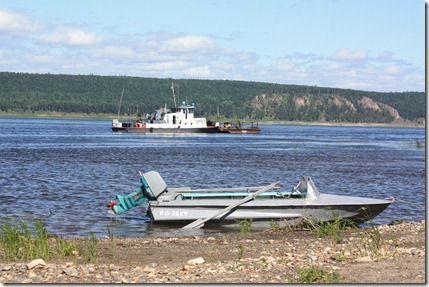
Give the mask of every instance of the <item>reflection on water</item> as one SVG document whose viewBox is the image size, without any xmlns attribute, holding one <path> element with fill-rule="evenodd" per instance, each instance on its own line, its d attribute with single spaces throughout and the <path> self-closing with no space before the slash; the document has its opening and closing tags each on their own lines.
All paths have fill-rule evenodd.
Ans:
<svg viewBox="0 0 429 287">
<path fill-rule="evenodd" d="M 425 145 L 424 129 L 406 128 L 304 126 L 294 125 L 260 125 L 262 132 L 258 135 L 205 134 L 155 135 L 123 134 L 110 132 L 110 121 L 39 119 L 3 119 L 4 127 L 0 139 L 1 154 L 0 161 L 2 168 L 0 175 L 1 196 L 0 207 L 4 216 L 20 215 L 42 217 L 51 232 L 65 237 L 86 236 L 90 230 L 97 236 L 107 236 L 108 232 L 113 232 L 115 236 L 144 236 L 150 234 L 164 236 L 180 235 L 182 231 L 177 228 L 161 227 L 150 224 L 144 214 L 144 207 L 137 207 L 118 217 L 108 214 L 106 204 L 118 194 L 126 195 L 139 185 L 138 171 L 157 170 L 170 187 L 185 186 L 200 188 L 262 185 L 281 180 L 285 189 L 294 186 L 303 175 L 310 175 L 321 192 L 379 198 L 394 197 L 399 199 L 375 219 L 376 223 L 387 223 L 394 219 L 420 220 L 425 218 L 425 148 L 417 148 L 416 141 Z M 189 230 L 196 235 L 224 231 L 217 229 Z"/>
</svg>

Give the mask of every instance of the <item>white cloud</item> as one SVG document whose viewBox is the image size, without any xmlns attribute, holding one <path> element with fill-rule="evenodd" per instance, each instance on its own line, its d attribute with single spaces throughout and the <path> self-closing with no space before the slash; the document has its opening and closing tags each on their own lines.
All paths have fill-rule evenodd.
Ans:
<svg viewBox="0 0 429 287">
<path fill-rule="evenodd" d="M 237 52 L 234 54 L 230 55 L 231 59 L 235 59 L 238 60 L 236 61 L 245 65 L 251 65 L 256 64 L 259 58 L 255 53 L 241 52 Z"/>
<path fill-rule="evenodd" d="M 359 61 L 366 60 L 368 57 L 368 52 L 366 51 L 352 51 L 348 49 L 344 48 L 343 48 L 334 53 L 331 57 L 332 60 L 345 61 Z"/>
<path fill-rule="evenodd" d="M 14 32 L 35 32 L 39 30 L 42 26 L 41 22 L 33 19 L 20 13 L 16 13 L 5 9 L 0 9 L 0 30 L 5 32 L 9 31 Z"/>
<path fill-rule="evenodd" d="M 382 51 L 384 52 L 380 52 L 376 58 L 379 61 L 384 62 L 388 62 L 393 60 L 393 53 L 386 51 Z"/>
<path fill-rule="evenodd" d="M 156 62 L 149 64 L 145 65 L 145 70 L 148 71 L 159 71 L 163 72 L 167 74 L 172 73 L 176 74 L 177 72 L 189 67 L 189 63 L 182 61 L 171 61 L 169 62 Z"/>
<path fill-rule="evenodd" d="M 41 31 L 46 24 L 25 15 L 0 9 L 0 39 L 2 43 L 0 54 L 1 69 L 5 71 L 76 74 L 120 75 L 151 77 L 196 78 L 240 80 L 332 87 L 384 91 L 424 90 L 424 67 L 416 67 L 403 60 L 395 58 L 393 53 L 386 51 L 379 52 L 375 57 L 371 56 L 372 50 L 356 50 L 345 48 L 335 51 L 330 55 L 320 55 L 313 52 L 294 52 L 276 59 L 254 53 L 251 46 L 242 51 L 230 46 L 222 46 L 217 42 L 215 37 L 204 35 L 177 33 L 165 31 L 136 35 L 131 34 L 106 37 L 90 32 L 88 27 L 56 25 L 50 24 L 50 30 Z M 11 41 L 15 35 L 19 35 L 19 41 Z"/>
<path fill-rule="evenodd" d="M 393 58 L 392 54 L 388 52 L 383 52 L 383 61 L 380 61 L 380 54 L 376 57 L 371 57 L 369 51 L 352 51 L 347 49 L 343 49 L 336 52 L 331 56 L 324 57 L 316 55 L 310 57 L 311 53 L 308 54 L 311 59 L 303 61 L 306 57 L 301 53 L 295 53 L 282 57 L 274 63 L 270 65 L 265 65 L 260 73 L 256 73 L 246 76 L 254 78 L 251 80 L 264 81 L 269 78 L 271 82 L 291 84 L 314 85 L 325 87 L 360 89 L 375 91 L 422 91 L 424 86 L 424 74 L 422 70 L 398 59 Z M 416 87 L 422 87 L 417 90 Z"/>
<path fill-rule="evenodd" d="M 282 58 L 288 59 L 301 60 L 305 60 L 318 58 L 318 56 L 317 55 L 313 53 L 295 52 L 293 54 L 287 55 Z"/>
<path fill-rule="evenodd" d="M 397 65 L 391 64 L 393 65 L 387 65 L 384 70 L 385 70 L 386 74 L 389 75 L 396 75 L 400 73 L 401 71 L 400 67 L 397 66 Z"/>
<path fill-rule="evenodd" d="M 213 75 L 209 67 L 207 66 L 202 66 L 200 67 L 193 67 L 185 70 L 184 73 L 189 77 L 201 78 L 205 78 L 212 77 Z"/>
<path fill-rule="evenodd" d="M 291 71 L 296 69 L 296 66 L 297 64 L 290 61 L 281 61 L 283 60 L 276 62 L 276 68 L 283 71 Z"/>
<path fill-rule="evenodd" d="M 158 43 L 158 49 L 162 51 L 171 52 L 183 52 L 187 53 L 194 52 L 209 52 L 213 50 L 216 46 L 213 40 L 210 38 L 202 36 L 190 35 L 185 35 L 187 36 L 182 36 L 165 40 Z"/>
<path fill-rule="evenodd" d="M 116 59 L 131 59 L 137 57 L 136 53 L 132 48 L 124 46 L 117 46 L 111 45 L 113 46 L 108 46 L 102 47 L 93 51 L 93 56 L 96 57 L 102 57 Z"/>
<path fill-rule="evenodd" d="M 41 43 L 62 45 L 67 46 L 90 46 L 98 43 L 102 41 L 103 37 L 98 36 L 92 33 L 90 33 L 78 28 L 65 27 L 61 27 L 56 31 L 52 33 L 48 34 L 42 34 L 39 38 Z"/>
</svg>

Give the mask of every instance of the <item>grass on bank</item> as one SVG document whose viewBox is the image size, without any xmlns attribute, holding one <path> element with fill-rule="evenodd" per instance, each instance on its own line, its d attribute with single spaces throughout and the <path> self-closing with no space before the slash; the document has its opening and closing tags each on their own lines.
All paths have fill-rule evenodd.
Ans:
<svg viewBox="0 0 429 287">
<path fill-rule="evenodd" d="M 338 244 L 342 244 L 347 230 L 357 230 L 356 234 L 357 236 L 353 242 L 354 247 L 358 252 L 360 256 L 369 256 L 372 258 L 379 258 L 388 255 L 396 254 L 396 249 L 398 245 L 397 240 L 392 236 L 383 237 L 375 223 L 371 221 L 366 223 L 370 226 L 365 227 L 361 227 L 352 221 L 348 219 L 335 218 L 333 221 L 324 222 L 311 218 L 309 219 L 305 219 L 299 224 L 292 227 L 289 226 L 289 231 L 304 230 L 309 230 L 314 232 L 318 238 L 328 238 L 333 240 Z"/>
<path fill-rule="evenodd" d="M 90 236 L 70 239 L 66 239 L 49 233 L 42 219 L 36 218 L 30 220 L 26 220 L 19 218 L 2 218 L 0 221 L 0 259 L 4 262 L 20 260 L 32 260 L 40 258 L 45 260 L 60 259 L 72 260 L 75 262 L 95 263 L 98 256 L 98 245 L 99 239 L 95 237 L 93 233 L 89 232 Z M 331 222 L 323 222 L 307 219 L 298 225 L 281 228 L 274 222 L 271 223 L 271 232 L 277 232 L 312 231 L 319 238 L 326 238 L 334 240 L 338 244 L 342 243 L 346 231 L 352 229 L 357 229 L 357 236 L 353 242 L 354 247 L 358 252 L 360 256 L 369 256 L 376 258 L 395 253 L 397 244 L 396 240 L 392 237 L 388 238 L 383 237 L 377 227 L 373 226 L 361 228 L 349 221 L 341 219 L 337 219 Z M 330 281 L 335 282 L 336 278 L 319 270 L 307 270 L 301 270 L 299 277 L 303 277 L 298 282 L 309 282 L 313 280 L 313 276 L 321 276 L 320 280 L 324 282 Z M 242 226 L 241 234 L 244 235 L 250 232 L 251 220 L 243 220 L 238 223 Z M 239 244 L 237 250 L 237 259 L 241 260 L 245 252 L 245 246 Z M 110 239 L 110 249 L 115 250 L 116 245 L 115 238 L 112 232 L 108 230 L 108 234 Z M 310 277 L 306 279 L 304 277 Z"/>
<path fill-rule="evenodd" d="M 312 283 L 340 283 L 342 278 L 341 278 L 340 274 L 334 271 L 328 271 L 325 267 L 311 266 L 307 266 L 309 267 L 298 268 L 297 275 L 293 278 L 291 283 L 305 283 L 303 284 Z"/>
<path fill-rule="evenodd" d="M 97 238 L 90 232 L 89 237 L 76 240 L 69 240 L 53 235 L 49 234 L 47 228 L 43 223 L 42 219 L 35 218 L 29 222 L 20 218 L 4 218 L 0 220 L 0 257 L 2 261 L 27 260 L 31 260 L 41 258 L 45 260 L 67 258 L 71 258 L 74 260 L 81 260 L 92 263 L 97 259 Z"/>
</svg>

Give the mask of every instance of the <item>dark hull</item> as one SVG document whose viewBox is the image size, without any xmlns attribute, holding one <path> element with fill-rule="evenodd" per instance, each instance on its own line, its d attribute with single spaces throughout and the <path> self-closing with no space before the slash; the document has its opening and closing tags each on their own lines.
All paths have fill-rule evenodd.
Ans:
<svg viewBox="0 0 429 287">
<path fill-rule="evenodd" d="M 222 133 L 239 134 L 258 134 L 260 133 L 260 129 L 252 128 L 247 128 L 237 129 L 233 128 L 231 129 L 221 129 L 218 131 Z"/>
</svg>

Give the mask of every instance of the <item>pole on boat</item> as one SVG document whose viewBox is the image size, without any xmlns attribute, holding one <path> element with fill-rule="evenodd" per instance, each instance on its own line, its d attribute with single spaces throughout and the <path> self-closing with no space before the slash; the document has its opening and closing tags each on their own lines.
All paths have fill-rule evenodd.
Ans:
<svg viewBox="0 0 429 287">
<path fill-rule="evenodd" d="M 204 223 L 210 220 L 219 215 L 229 211 L 253 199 L 257 196 L 269 190 L 273 189 L 276 185 L 280 183 L 280 181 L 278 181 L 262 188 L 256 192 L 251 194 L 248 196 L 237 202 L 236 202 L 225 208 L 220 211 L 216 212 L 209 216 L 205 218 L 202 218 L 198 219 L 183 227 L 181 228 L 184 229 L 190 229 L 199 228 L 203 227 Z"/>
<path fill-rule="evenodd" d="M 120 102 L 118 112 L 118 119 L 119 119 L 121 104 L 123 95 L 125 87 L 124 85 L 121 95 Z"/>
<path fill-rule="evenodd" d="M 174 107 L 177 108 L 176 99 L 176 97 L 174 91 L 174 84 L 172 81 L 172 86 L 171 86 L 173 97 L 174 103 Z"/>
</svg>

